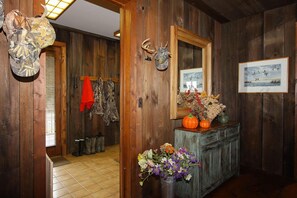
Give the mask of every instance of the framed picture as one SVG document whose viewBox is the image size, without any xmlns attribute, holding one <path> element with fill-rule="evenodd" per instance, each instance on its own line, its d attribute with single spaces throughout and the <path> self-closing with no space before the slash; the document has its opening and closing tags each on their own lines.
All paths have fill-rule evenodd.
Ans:
<svg viewBox="0 0 297 198">
<path fill-rule="evenodd" d="M 203 72 L 202 68 L 197 68 L 193 69 L 190 69 L 180 70 L 180 92 L 189 91 L 187 90 L 194 91 L 195 89 L 201 92 L 203 91 Z"/>
<path fill-rule="evenodd" d="M 243 63 L 239 63 L 239 71 L 238 92 L 241 93 L 271 93 L 288 93 L 288 57 L 284 57 L 286 58 L 273 59 Z"/>
</svg>

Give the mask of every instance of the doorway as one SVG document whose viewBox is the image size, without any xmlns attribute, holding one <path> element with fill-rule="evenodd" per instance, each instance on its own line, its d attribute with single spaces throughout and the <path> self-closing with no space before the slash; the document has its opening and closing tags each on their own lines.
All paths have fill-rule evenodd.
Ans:
<svg viewBox="0 0 297 198">
<path fill-rule="evenodd" d="M 46 150 L 47 154 L 51 157 L 56 156 L 61 156 L 66 155 L 66 116 L 66 44 L 62 42 L 58 42 L 56 41 L 53 45 L 48 47 L 45 49 L 46 57 L 46 113 L 45 125 L 46 131 Z"/>
</svg>

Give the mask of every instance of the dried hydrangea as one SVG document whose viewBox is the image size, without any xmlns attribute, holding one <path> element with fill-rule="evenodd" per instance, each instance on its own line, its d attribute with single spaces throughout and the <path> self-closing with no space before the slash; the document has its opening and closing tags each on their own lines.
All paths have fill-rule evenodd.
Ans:
<svg viewBox="0 0 297 198">
<path fill-rule="evenodd" d="M 197 117 L 201 120 L 205 120 L 206 119 L 210 121 L 211 121 L 221 112 L 227 107 L 218 101 L 219 95 L 215 96 L 213 95 L 209 95 L 208 96 L 206 92 L 199 93 L 198 91 L 191 92 L 189 91 L 184 93 L 179 93 L 177 98 L 178 98 L 177 102 L 180 107 L 185 107 L 190 109 L 191 113 Z"/>
</svg>

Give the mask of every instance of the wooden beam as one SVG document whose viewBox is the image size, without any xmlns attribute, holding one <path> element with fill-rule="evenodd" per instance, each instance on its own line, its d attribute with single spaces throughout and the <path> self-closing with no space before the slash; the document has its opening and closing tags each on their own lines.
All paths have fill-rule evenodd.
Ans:
<svg viewBox="0 0 297 198">
<path fill-rule="evenodd" d="M 207 14 L 216 20 L 221 23 L 226 23 L 230 21 L 230 20 L 225 17 L 217 11 L 210 7 L 205 3 L 201 0 L 186 0 L 184 1 L 194 6 Z"/>
</svg>

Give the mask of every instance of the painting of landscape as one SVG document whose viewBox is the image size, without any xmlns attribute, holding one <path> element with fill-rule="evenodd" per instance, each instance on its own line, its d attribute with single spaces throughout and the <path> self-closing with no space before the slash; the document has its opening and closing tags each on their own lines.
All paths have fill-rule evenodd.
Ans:
<svg viewBox="0 0 297 198">
<path fill-rule="evenodd" d="M 272 59 L 242 63 L 239 63 L 239 71 L 238 76 L 239 74 L 238 88 L 239 92 L 246 93 L 244 92 L 253 93 L 260 93 L 258 92 L 265 93 L 265 92 L 286 93 L 288 90 L 288 57 L 284 58 Z"/>
<path fill-rule="evenodd" d="M 281 64 L 273 64 L 271 65 L 258 66 L 250 67 L 245 67 L 244 70 L 244 86 L 246 87 L 265 86 L 280 86 L 281 84 Z"/>
</svg>

